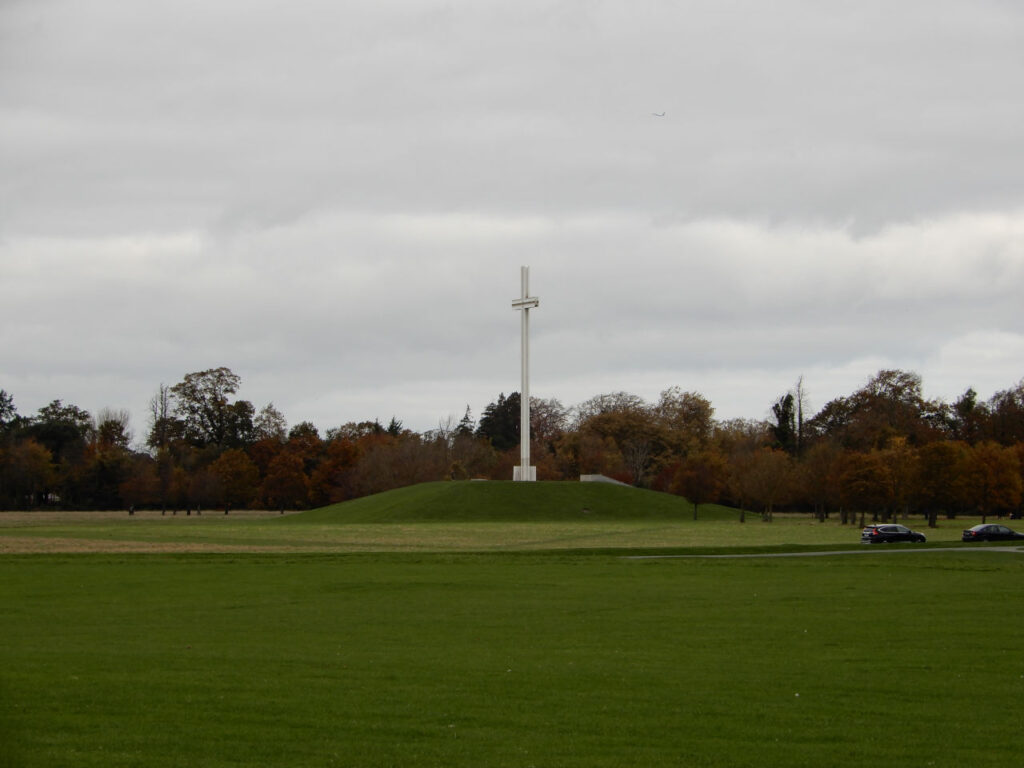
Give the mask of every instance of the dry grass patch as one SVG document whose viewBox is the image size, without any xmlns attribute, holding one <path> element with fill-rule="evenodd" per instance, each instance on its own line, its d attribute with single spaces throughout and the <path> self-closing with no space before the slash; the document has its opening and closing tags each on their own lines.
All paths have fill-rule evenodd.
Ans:
<svg viewBox="0 0 1024 768">
<path fill-rule="evenodd" d="M 216 553 L 239 552 L 272 552 L 295 551 L 287 547 L 218 544 L 199 542 L 158 542 L 48 537 L 30 537 L 2 536 L 0 540 L 0 554 L 102 553 Z"/>
<path fill-rule="evenodd" d="M 158 520 L 195 517 L 199 519 L 224 517 L 250 519 L 282 516 L 279 511 L 259 510 L 231 510 L 228 515 L 224 515 L 223 510 L 210 509 L 198 514 L 189 515 L 182 511 L 162 513 L 158 510 L 140 510 L 131 515 L 124 510 L 82 511 L 59 510 L 31 511 L 0 511 L 0 528 L 9 527 L 47 525 L 86 524 L 106 521 Z M 296 511 L 286 511 L 285 515 L 296 514 Z"/>
</svg>

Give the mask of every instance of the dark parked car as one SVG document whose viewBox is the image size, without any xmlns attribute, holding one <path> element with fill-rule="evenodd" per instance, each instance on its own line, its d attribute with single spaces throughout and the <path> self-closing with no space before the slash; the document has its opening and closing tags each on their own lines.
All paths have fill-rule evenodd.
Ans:
<svg viewBox="0 0 1024 768">
<path fill-rule="evenodd" d="M 1001 541 L 1024 540 L 1024 534 L 1018 533 L 1003 525 L 991 524 L 980 524 L 963 531 L 962 540 L 966 542 L 979 541 Z"/>
<path fill-rule="evenodd" d="M 862 543 L 919 542 L 925 542 L 926 538 L 923 534 L 912 530 L 903 525 L 895 524 L 874 524 L 866 527 L 862 530 L 861 539 Z"/>
</svg>

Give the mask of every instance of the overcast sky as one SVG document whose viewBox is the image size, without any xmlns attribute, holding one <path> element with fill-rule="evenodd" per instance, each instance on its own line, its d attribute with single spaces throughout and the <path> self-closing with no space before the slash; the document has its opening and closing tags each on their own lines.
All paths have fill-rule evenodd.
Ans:
<svg viewBox="0 0 1024 768">
<path fill-rule="evenodd" d="M 106 407 L 131 410 L 136 437 L 145 437 L 147 404 L 161 383 L 175 385 L 186 373 L 225 365 L 243 378 L 238 396 L 321 428 L 393 415 L 418 432 L 519 389 L 519 266 L 527 264 L 540 307 L 531 313 L 532 393 L 573 405 L 600 393 L 624 390 L 652 400 L 671 385 L 704 394 L 721 418 L 759 418 L 802 374 L 811 410 L 860 387 L 882 367 L 921 373 L 926 396 L 953 400 L 970 386 L 985 400 L 1024 377 L 1024 5 L 1014 0 L 673 0 L 664 2 L 509 0 L 270 2 L 266 0 L 0 0 L 0 384 L 24 416 L 57 398 L 95 412 Z"/>
</svg>

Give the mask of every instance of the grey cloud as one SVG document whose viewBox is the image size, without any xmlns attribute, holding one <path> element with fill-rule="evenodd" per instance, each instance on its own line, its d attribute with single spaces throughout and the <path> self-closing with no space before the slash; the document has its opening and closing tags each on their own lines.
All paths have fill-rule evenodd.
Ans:
<svg viewBox="0 0 1024 768">
<path fill-rule="evenodd" d="M 521 264 L 530 264 L 542 303 L 534 324 L 538 393 L 572 402 L 603 390 L 707 386 L 721 413 L 763 408 L 755 387 L 788 387 L 802 371 L 833 387 L 862 384 L 875 364 L 922 369 L 951 389 L 1008 387 L 1019 378 L 1013 351 L 1023 333 L 1016 295 L 1024 277 L 1024 172 L 1016 132 L 1024 117 L 1018 82 L 1024 58 L 1024 11 L 1009 3 L 658 3 L 305 3 L 283 12 L 279 3 L 75 3 L 39 0 L 0 7 L 0 383 L 25 411 L 54 397 L 139 410 L 157 386 L 204 367 L 227 364 L 243 376 L 243 395 L 321 424 L 386 413 L 385 398 L 408 407 L 407 424 L 427 429 L 443 411 L 479 410 L 499 392 L 518 388 L 517 323 L 511 308 Z M 987 350 L 984 365 L 966 351 L 972 343 Z"/>
</svg>

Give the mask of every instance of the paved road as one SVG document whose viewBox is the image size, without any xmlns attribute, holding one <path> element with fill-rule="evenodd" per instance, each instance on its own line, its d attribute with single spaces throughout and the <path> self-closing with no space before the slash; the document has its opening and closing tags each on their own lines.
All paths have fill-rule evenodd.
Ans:
<svg viewBox="0 0 1024 768">
<path fill-rule="evenodd" d="M 624 556 L 624 559 L 642 560 L 651 559 L 677 559 L 682 558 L 701 559 L 777 558 L 782 557 L 803 557 L 870 554 L 882 553 L 963 552 L 1007 552 L 1024 554 L 1024 546 L 1016 546 L 929 548 L 879 545 L 865 545 L 864 549 L 848 550 L 736 554 L 708 554 L 654 555 Z"/>
</svg>

